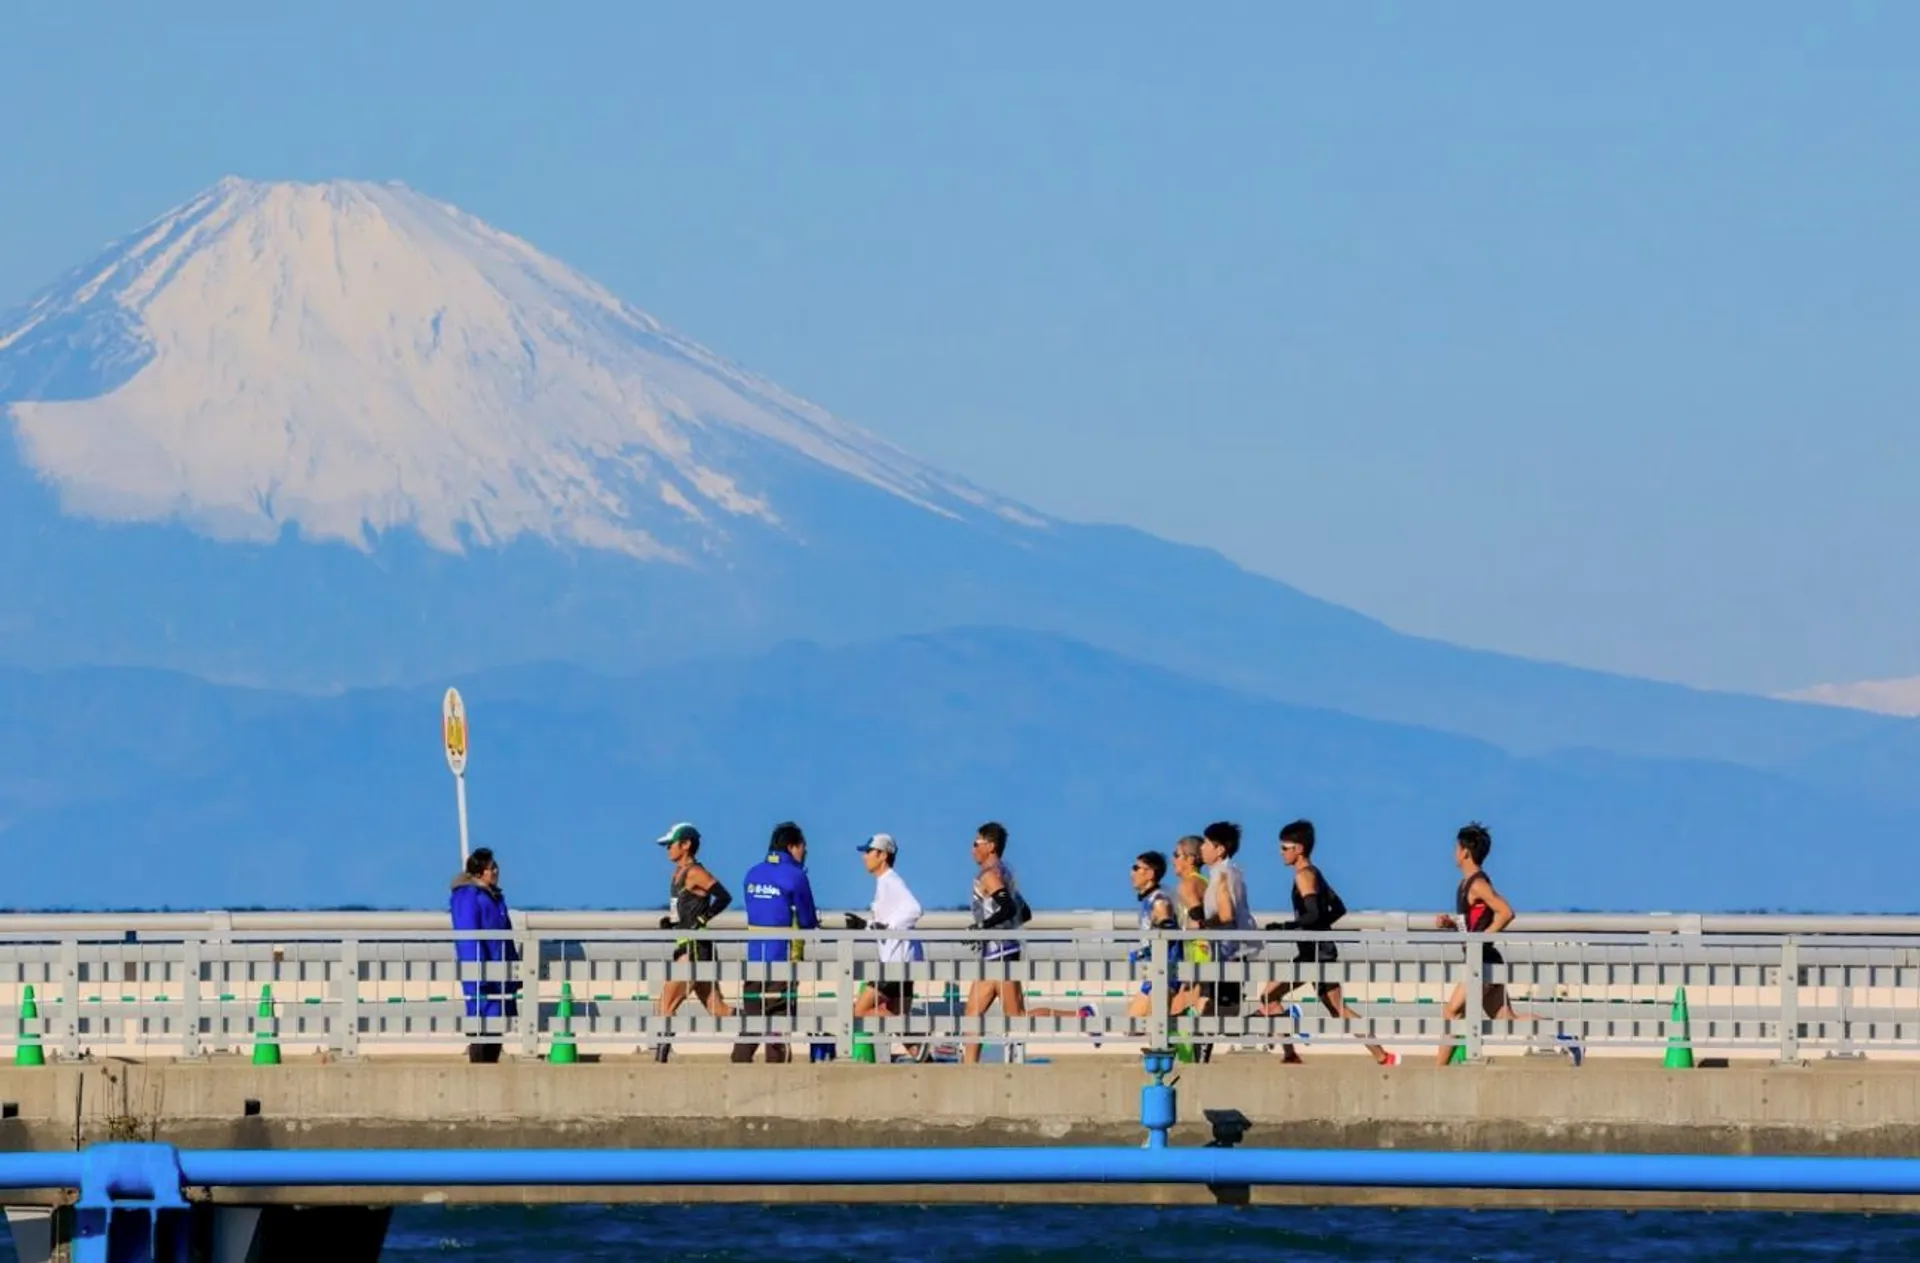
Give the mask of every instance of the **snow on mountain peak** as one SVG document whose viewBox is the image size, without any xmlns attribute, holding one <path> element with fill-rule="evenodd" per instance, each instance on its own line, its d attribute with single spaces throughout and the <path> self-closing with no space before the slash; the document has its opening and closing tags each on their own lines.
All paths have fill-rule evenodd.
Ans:
<svg viewBox="0 0 1920 1263">
<path fill-rule="evenodd" d="M 1906 717 L 1920 717 L 1920 676 L 1823 684 L 1779 695 L 1785 700 L 1802 701 Z"/>
<path fill-rule="evenodd" d="M 501 545 L 521 535 L 673 562 L 722 546 L 733 524 L 782 529 L 780 508 L 757 476 L 756 454 L 790 454 L 948 517 L 979 510 L 1028 526 L 1043 520 L 913 458 L 711 354 L 520 239 L 397 183 L 255 183 L 230 177 L 145 227 L 0 322 L 0 406 L 10 402 L 23 458 L 58 488 L 65 511 L 117 521 L 179 520 L 218 538 L 274 539 L 291 522 L 306 536 L 365 547 L 381 532 L 411 528 L 441 550 Z"/>
</svg>

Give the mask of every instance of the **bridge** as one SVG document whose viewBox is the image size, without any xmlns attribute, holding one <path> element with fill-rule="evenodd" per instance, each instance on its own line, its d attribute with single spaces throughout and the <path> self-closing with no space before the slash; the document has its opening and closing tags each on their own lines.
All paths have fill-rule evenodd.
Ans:
<svg viewBox="0 0 1920 1263">
<path fill-rule="evenodd" d="M 879 961 L 874 932 L 796 932 L 802 959 L 772 965 L 747 959 L 745 927 L 725 917 L 707 934 L 714 960 L 677 960 L 657 913 L 519 912 L 512 965 L 459 965 L 443 912 L 0 916 L 0 1041 L 48 1063 L 0 1067 L 0 1150 L 52 1154 L 106 1141 L 159 1141 L 203 1151 L 532 1146 L 592 1150 L 1138 1145 L 1142 1051 L 1212 1045 L 1211 1062 L 1178 1066 L 1183 1118 L 1169 1133 L 1173 1147 L 1906 1156 L 1920 1148 L 1920 918 L 1697 916 L 1527 916 L 1498 938 L 1501 961 L 1487 963 L 1466 935 L 1425 930 L 1430 914 L 1356 913 L 1334 934 L 1247 933 L 1262 949 L 1250 959 L 1197 965 L 1167 958 L 1184 934 L 1160 934 L 1142 960 L 1130 913 L 1044 912 L 1023 930 L 1020 962 L 982 964 L 960 917 L 932 915 L 918 934 L 928 959 L 907 966 Z M 1655 1190 L 1382 1188 L 1132 1182 L 1043 1187 L 660 1185 L 596 1188 L 451 1182 L 427 1186 L 210 1190 L 206 1201 L 254 1245 L 332 1216 L 330 1232 L 378 1239 L 385 1207 L 412 1202 L 838 1198 L 1332 1201 L 1553 1205 L 1703 1205 L 1699 1197 Z M 1167 1000 L 1186 984 L 1238 983 L 1251 998 L 1270 981 L 1339 982 L 1359 1018 L 1335 1019 L 1303 987 L 1297 1014 L 1173 1014 Z M 737 1006 L 745 983 L 786 983 L 796 1000 L 785 1016 L 710 1016 L 692 996 L 671 1019 L 655 1011 L 664 986 L 714 980 Z M 1716 1193 L 1718 1205 L 1920 1210 L 1910 1194 L 1757 1191 Z M 17 1237 L 57 1250 L 71 1193 L 29 1189 L 8 1195 Z M 966 1018 L 968 985 L 984 977 L 1022 980 L 1029 1001 L 1073 1016 Z M 1519 1018 L 1445 1021 L 1442 1002 L 1456 982 L 1506 985 Z M 464 984 L 518 984 L 518 1016 L 484 1025 L 467 1018 Z M 917 1004 L 902 1018 L 853 1017 L 861 987 L 911 980 Z M 975 1043 L 983 1065 L 887 1064 L 890 1050 L 929 1044 L 943 1060 Z M 793 1065 L 730 1064 L 737 1044 L 793 1046 Z M 1295 965 L 1297 943 L 1331 939 L 1338 961 Z M 501 1064 L 468 1064 L 472 1041 L 501 1042 Z M 1396 1049 L 1408 1064 L 1378 1068 L 1363 1050 L 1370 1041 Z M 1154 982 L 1144 1016 L 1126 1012 L 1143 981 Z M 1462 1065 L 1435 1066 L 1436 1049 L 1457 1044 Z M 1271 1050 L 1292 1044 L 1307 1064 L 1286 1067 Z"/>
</svg>

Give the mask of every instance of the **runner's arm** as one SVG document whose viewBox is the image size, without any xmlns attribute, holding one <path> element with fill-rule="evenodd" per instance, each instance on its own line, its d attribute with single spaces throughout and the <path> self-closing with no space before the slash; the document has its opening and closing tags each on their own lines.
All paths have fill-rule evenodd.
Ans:
<svg viewBox="0 0 1920 1263">
<path fill-rule="evenodd" d="M 1491 880 L 1481 876 L 1478 883 L 1482 888 L 1482 898 L 1494 914 L 1494 919 L 1489 924 L 1485 933 L 1498 933 L 1505 929 L 1514 919 L 1516 914 L 1511 906 L 1498 892 Z"/>
<path fill-rule="evenodd" d="M 917 898 L 908 891 L 906 899 L 902 902 L 900 914 L 889 921 L 887 929 L 906 930 L 915 928 L 924 911 Z"/>
<path fill-rule="evenodd" d="M 1204 918 L 1202 924 L 1209 928 L 1228 928 L 1236 922 L 1236 910 L 1231 887 L 1224 883 L 1219 883 L 1219 910 L 1216 916 Z"/>
</svg>

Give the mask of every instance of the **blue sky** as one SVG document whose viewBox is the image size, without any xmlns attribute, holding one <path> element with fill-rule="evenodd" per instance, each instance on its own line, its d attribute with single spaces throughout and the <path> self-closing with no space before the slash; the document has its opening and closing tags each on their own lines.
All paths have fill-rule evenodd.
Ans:
<svg viewBox="0 0 1920 1263">
<path fill-rule="evenodd" d="M 1920 673 L 1920 593 L 1906 549 L 1920 527 L 1920 52 L 1920 5 L 1744 3 L 1591 5 L 1209 4 L 1193 18 L 1133 5 L 555 6 L 425 4 L 10 6 L 0 17 L 0 306 L 220 177 L 400 179 L 531 239 L 687 333 L 930 459 L 1046 509 L 1190 540 L 1412 631 L 1511 651 L 1716 686 L 1771 690 L 1827 680 Z"/>
</svg>

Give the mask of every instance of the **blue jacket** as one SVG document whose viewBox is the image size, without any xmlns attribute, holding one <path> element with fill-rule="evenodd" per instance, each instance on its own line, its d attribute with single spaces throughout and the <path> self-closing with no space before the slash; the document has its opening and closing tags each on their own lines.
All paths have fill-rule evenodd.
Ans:
<svg viewBox="0 0 1920 1263">
<path fill-rule="evenodd" d="M 743 908 L 749 927 L 756 930 L 787 929 L 813 930 L 820 926 L 809 879 L 804 868 L 785 851 L 776 851 L 747 871 L 744 885 Z M 747 955 L 749 961 L 787 961 L 802 956 L 792 939 L 750 939 Z"/>
<path fill-rule="evenodd" d="M 494 1017 L 514 1014 L 517 1006 L 509 993 L 519 990 L 511 967 L 519 958 L 518 946 L 509 940 L 487 940 L 455 937 L 456 958 L 465 965 L 484 961 L 485 980 L 463 979 L 468 1015 Z M 503 931 L 512 929 L 510 912 L 502 891 L 491 889 L 463 872 L 454 879 L 448 903 L 453 930 Z"/>
</svg>

